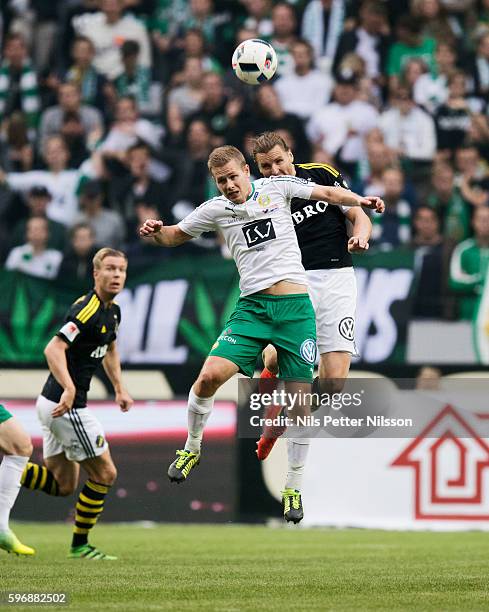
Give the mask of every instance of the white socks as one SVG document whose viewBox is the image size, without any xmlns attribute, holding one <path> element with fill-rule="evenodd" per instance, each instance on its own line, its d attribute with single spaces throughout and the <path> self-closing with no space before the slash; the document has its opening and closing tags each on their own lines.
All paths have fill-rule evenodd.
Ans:
<svg viewBox="0 0 489 612">
<path fill-rule="evenodd" d="M 29 459 L 28 457 L 12 455 L 5 455 L 0 465 L 0 531 L 9 531 L 9 518 L 11 509 L 14 504 L 20 489 L 20 483 L 21 477 Z"/>
<path fill-rule="evenodd" d="M 300 490 L 301 488 L 302 478 L 306 461 L 310 443 L 309 438 L 287 438 L 288 468 L 286 480 L 285 484 L 285 488 Z"/>
<path fill-rule="evenodd" d="M 194 453 L 199 453 L 200 451 L 204 427 L 210 415 L 214 402 L 214 396 L 207 398 L 201 398 L 194 394 L 193 388 L 189 391 L 188 406 L 188 437 L 184 449 Z"/>
</svg>

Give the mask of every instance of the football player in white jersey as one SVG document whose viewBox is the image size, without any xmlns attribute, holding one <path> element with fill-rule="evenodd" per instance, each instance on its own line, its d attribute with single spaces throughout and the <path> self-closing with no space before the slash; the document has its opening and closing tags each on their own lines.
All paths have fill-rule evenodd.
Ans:
<svg viewBox="0 0 489 612">
<path fill-rule="evenodd" d="M 241 152 L 233 146 L 222 146 L 214 150 L 209 157 L 208 167 L 222 195 L 205 202 L 176 225 L 166 227 L 161 220 L 148 219 L 140 228 L 141 236 L 150 237 L 159 245 L 170 247 L 177 246 L 208 231 L 220 230 L 239 271 L 241 295 L 234 311 L 210 352 L 195 383 L 190 390 L 188 402 L 188 436 L 184 449 L 177 451 L 177 459 L 169 466 L 168 475 L 172 482 L 183 482 L 200 461 L 203 430 L 212 409 L 215 394 L 218 388 L 239 371 L 253 377 L 257 358 L 268 343 L 277 347 L 280 378 L 287 382 L 289 392 L 309 393 L 314 369 L 316 337 L 314 311 L 308 294 L 306 277 L 290 212 L 291 201 L 293 197 L 311 198 L 345 206 L 363 206 L 382 212 L 385 204 L 377 197 L 364 198 L 342 187 L 321 186 L 295 177 L 285 176 L 266 178 L 251 182 L 249 168 Z M 308 441 L 298 437 L 288 439 L 288 470 L 282 498 L 285 520 L 297 523 L 303 516 L 300 486 L 308 448 Z"/>
</svg>

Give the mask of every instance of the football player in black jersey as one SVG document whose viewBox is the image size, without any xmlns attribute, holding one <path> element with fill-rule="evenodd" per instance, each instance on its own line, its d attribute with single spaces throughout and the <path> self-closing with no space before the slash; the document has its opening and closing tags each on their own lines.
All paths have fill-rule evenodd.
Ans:
<svg viewBox="0 0 489 612">
<path fill-rule="evenodd" d="M 356 355 L 354 328 L 356 300 L 356 284 L 350 252 L 368 250 L 372 225 L 368 216 L 361 207 L 353 208 L 330 206 L 325 202 L 294 198 L 290 207 L 302 256 L 302 261 L 307 273 L 310 297 L 316 312 L 317 342 L 320 355 L 319 378 L 322 382 L 320 392 L 333 393 L 341 391 L 348 374 L 352 355 Z M 265 132 L 256 139 L 253 151 L 254 158 L 262 175 L 266 177 L 274 175 L 292 175 L 326 185 L 348 187 L 340 172 L 330 165 L 317 163 L 295 164 L 292 152 L 282 137 L 274 132 Z M 265 369 L 262 374 L 263 378 L 275 376 L 278 370 L 276 350 L 270 344 L 264 351 Z M 258 444 L 257 455 L 262 460 L 268 456 L 279 432 L 275 431 L 273 436 L 263 435 Z M 346 219 L 352 223 L 352 237 L 348 237 Z"/>
<path fill-rule="evenodd" d="M 76 301 L 70 308 L 60 329 L 47 345 L 44 352 L 49 366 L 50 374 L 37 401 L 36 406 L 43 432 L 43 445 L 44 465 L 28 463 L 21 481 L 25 487 L 52 495 L 70 495 L 78 487 L 80 465 L 88 476 L 77 502 L 72 544 L 69 557 L 111 561 L 117 557 L 107 555 L 88 543 L 88 535 L 102 512 L 105 498 L 117 475 L 102 426 L 96 417 L 87 407 L 87 394 L 93 374 L 101 362 L 114 388 L 116 401 L 123 412 L 128 411 L 133 402 L 122 383 L 120 360 L 116 346 L 116 337 L 121 318 L 120 308 L 113 300 L 124 287 L 127 270 L 127 259 L 123 252 L 104 247 L 96 253 L 93 259 L 94 289 Z"/>
</svg>

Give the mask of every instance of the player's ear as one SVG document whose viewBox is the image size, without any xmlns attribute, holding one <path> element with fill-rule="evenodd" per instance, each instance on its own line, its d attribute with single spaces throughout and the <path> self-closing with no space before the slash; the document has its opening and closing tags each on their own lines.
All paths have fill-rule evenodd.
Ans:
<svg viewBox="0 0 489 612">
<path fill-rule="evenodd" d="M 250 168 L 248 164 L 245 164 L 245 166 L 243 168 L 244 173 L 248 176 L 250 176 Z"/>
<path fill-rule="evenodd" d="M 291 150 L 289 149 L 288 153 L 290 161 L 293 162 L 294 160 L 294 156 Z"/>
</svg>

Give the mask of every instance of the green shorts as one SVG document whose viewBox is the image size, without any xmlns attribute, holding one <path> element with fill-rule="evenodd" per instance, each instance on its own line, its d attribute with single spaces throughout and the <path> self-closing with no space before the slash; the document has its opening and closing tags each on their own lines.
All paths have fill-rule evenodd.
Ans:
<svg viewBox="0 0 489 612">
<path fill-rule="evenodd" d="M 316 354 L 316 337 L 315 314 L 308 294 L 278 295 L 257 294 L 240 298 L 233 313 L 227 322 L 221 334 L 208 355 L 222 357 L 235 363 L 246 376 L 253 377 L 257 359 L 268 344 L 274 345 L 277 351 L 279 372 L 279 379 L 290 380 L 312 381 Z"/>
<path fill-rule="evenodd" d="M 8 420 L 8 419 L 12 418 L 13 415 L 11 414 L 0 404 L 0 424 Z"/>
</svg>

